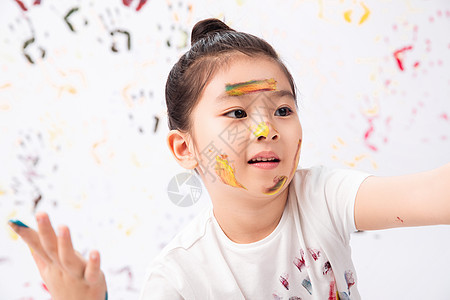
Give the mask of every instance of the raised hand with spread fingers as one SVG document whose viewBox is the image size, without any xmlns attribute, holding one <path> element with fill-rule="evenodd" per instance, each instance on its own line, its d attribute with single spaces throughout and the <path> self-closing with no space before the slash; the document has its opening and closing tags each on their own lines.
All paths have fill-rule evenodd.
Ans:
<svg viewBox="0 0 450 300">
<path fill-rule="evenodd" d="M 26 243 L 29 247 L 32 255 L 42 278 L 54 300 L 103 300 L 108 298 L 106 283 L 104 275 L 100 268 L 100 256 L 98 251 L 94 250 L 90 252 L 88 260 L 84 259 L 81 254 L 74 250 L 71 239 L 68 226 L 59 226 L 57 236 L 46 213 L 38 213 L 36 217 L 38 228 L 37 232 L 24 224 L 18 220 L 10 220 L 9 224 L 12 228 Z"/>
</svg>

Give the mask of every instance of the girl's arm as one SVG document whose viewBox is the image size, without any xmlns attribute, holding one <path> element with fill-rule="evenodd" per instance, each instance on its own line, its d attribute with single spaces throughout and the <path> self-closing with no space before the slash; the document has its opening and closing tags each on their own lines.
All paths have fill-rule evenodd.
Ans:
<svg viewBox="0 0 450 300">
<path fill-rule="evenodd" d="M 107 300 L 106 284 L 104 276 L 100 268 L 100 257 L 98 251 L 91 251 L 87 262 L 79 253 L 75 251 L 72 245 L 69 229 L 65 226 L 59 227 L 58 236 L 54 232 L 47 214 L 40 213 L 35 216 L 38 224 L 38 232 L 28 227 L 19 221 L 15 220 L 11 220 L 9 224 L 14 230 L 26 242 L 30 249 L 41 276 L 54 300 L 74 300 L 79 299 L 94 300 Z"/>
<path fill-rule="evenodd" d="M 429 171 L 415 174 L 393 177 L 369 177 L 362 183 L 356 196 L 355 211 L 355 219 L 357 230 L 374 230 L 398 227 L 432 225 L 446 224 L 450 224 L 450 163 L 439 168 Z"/>
</svg>

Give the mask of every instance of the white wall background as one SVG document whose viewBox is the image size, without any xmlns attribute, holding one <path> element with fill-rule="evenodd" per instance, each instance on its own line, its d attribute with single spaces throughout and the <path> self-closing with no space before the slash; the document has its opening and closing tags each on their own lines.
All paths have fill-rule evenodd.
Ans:
<svg viewBox="0 0 450 300">
<path fill-rule="evenodd" d="M 189 207 L 179 207 L 170 202 L 167 193 L 167 184 L 173 176 L 183 171 L 172 159 L 166 147 L 167 122 L 164 103 L 164 87 L 167 74 L 180 55 L 188 49 L 190 30 L 197 21 L 206 17 L 219 17 L 235 28 L 261 36 L 274 45 L 286 62 L 294 76 L 301 94 L 300 106 L 304 140 L 300 163 L 302 167 L 318 164 L 364 170 L 379 175 L 396 175 L 426 170 L 450 162 L 450 1 L 371 1 L 367 0 L 265 1 L 249 0 L 223 1 L 149 1 L 137 12 L 138 0 L 127 6 L 121 1 L 97 1 L 77 0 L 55 1 L 13 0 L 0 3 L 0 221 L 0 299 L 49 299 L 26 246 L 7 226 L 7 219 L 16 218 L 35 228 L 34 213 L 41 210 L 48 212 L 54 225 L 65 224 L 70 226 L 76 247 L 85 254 L 91 249 L 99 249 L 102 256 L 102 267 L 107 277 L 110 299 L 136 299 L 142 283 L 146 266 L 165 244 L 209 201 L 205 189 L 200 201 Z M 358 272 L 360 291 L 364 299 L 450 299 L 448 290 L 450 263 L 450 228 L 443 226 L 358 233 L 352 239 L 354 260 Z M 124 34 L 109 34 L 116 29 L 130 32 L 130 50 Z M 402 71 L 395 58 L 394 52 L 405 48 L 401 56 Z M 116 53 L 110 49 L 115 42 Z"/>
</svg>

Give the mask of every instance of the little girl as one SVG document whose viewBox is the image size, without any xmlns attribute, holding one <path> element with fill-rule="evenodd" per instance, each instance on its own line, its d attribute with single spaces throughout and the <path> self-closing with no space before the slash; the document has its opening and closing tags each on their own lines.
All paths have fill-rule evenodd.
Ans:
<svg viewBox="0 0 450 300">
<path fill-rule="evenodd" d="M 360 299 L 357 280 L 349 246 L 350 233 L 354 231 L 437 224 L 450 224 L 450 164 L 429 172 L 390 178 L 378 178 L 355 170 L 333 170 L 322 167 L 297 170 L 302 140 L 302 130 L 297 112 L 296 91 L 293 78 L 274 50 L 266 41 L 249 34 L 235 31 L 217 19 L 206 19 L 196 24 L 192 32 L 191 49 L 183 55 L 170 72 L 166 86 L 166 98 L 170 131 L 167 138 L 168 145 L 176 161 L 186 169 L 194 169 L 202 179 L 210 195 L 213 207 L 203 212 L 170 243 L 154 261 L 147 276 L 140 299 Z M 107 299 L 105 279 L 100 269 L 99 252 L 92 251 L 87 262 L 73 250 L 68 227 L 61 226 L 57 237 L 46 214 L 37 213 L 38 233 L 15 219 L 9 223 L 29 246 L 42 277 L 54 299 Z"/>
</svg>

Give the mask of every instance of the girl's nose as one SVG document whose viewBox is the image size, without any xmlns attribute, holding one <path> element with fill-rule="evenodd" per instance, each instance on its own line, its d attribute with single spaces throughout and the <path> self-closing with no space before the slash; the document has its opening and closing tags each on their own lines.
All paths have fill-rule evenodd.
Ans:
<svg viewBox="0 0 450 300">
<path fill-rule="evenodd" d="M 253 131 L 253 134 L 256 136 L 257 140 L 265 140 L 267 139 L 276 141 L 275 140 L 279 139 L 280 134 L 279 133 L 273 126 L 273 125 L 268 122 L 260 122 Z"/>
</svg>

